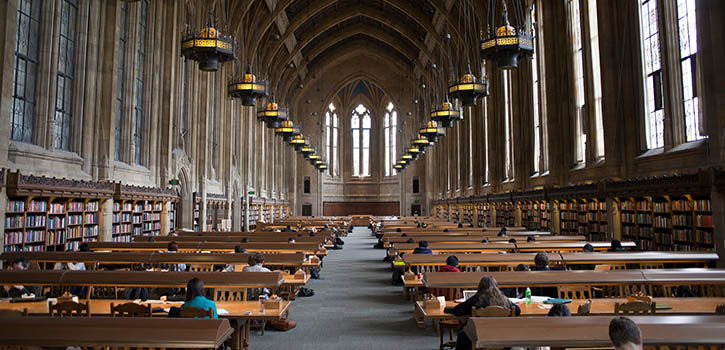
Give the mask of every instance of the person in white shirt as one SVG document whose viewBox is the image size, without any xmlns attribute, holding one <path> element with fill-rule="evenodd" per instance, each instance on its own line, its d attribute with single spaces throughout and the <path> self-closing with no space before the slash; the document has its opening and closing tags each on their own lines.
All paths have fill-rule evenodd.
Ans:
<svg viewBox="0 0 725 350">
<path fill-rule="evenodd" d="M 270 272 L 272 271 L 263 266 L 264 262 L 264 256 L 259 253 L 255 253 L 249 257 L 248 262 L 249 266 L 243 267 L 243 272 Z M 249 289 L 249 298 L 253 300 L 257 299 L 261 293 L 262 294 L 269 295 L 270 293 L 268 289 L 264 288 L 265 289 Z"/>
<path fill-rule="evenodd" d="M 640 329 L 635 322 L 628 318 L 624 317 L 619 317 L 611 320 L 609 327 L 609 336 L 615 350 L 643 350 L 643 342 Z"/>
</svg>

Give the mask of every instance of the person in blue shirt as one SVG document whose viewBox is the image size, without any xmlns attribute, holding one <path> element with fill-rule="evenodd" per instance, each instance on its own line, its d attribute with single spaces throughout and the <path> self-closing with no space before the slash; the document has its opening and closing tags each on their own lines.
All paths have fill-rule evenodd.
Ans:
<svg viewBox="0 0 725 350">
<path fill-rule="evenodd" d="M 428 242 L 424 240 L 423 240 L 419 242 L 418 247 L 414 249 L 413 254 L 433 254 L 432 250 L 428 248 Z"/>
<path fill-rule="evenodd" d="M 215 303 L 205 297 L 204 288 L 204 284 L 200 279 L 195 277 L 190 280 L 187 284 L 187 288 L 185 302 L 181 307 L 181 309 L 188 307 L 195 307 L 200 309 L 207 310 L 211 308 L 213 312 L 213 318 L 218 318 L 217 309 Z"/>
</svg>

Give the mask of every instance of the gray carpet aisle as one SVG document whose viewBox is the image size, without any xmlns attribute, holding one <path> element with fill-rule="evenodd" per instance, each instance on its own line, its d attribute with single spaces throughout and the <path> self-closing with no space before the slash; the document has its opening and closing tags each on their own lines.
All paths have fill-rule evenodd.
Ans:
<svg viewBox="0 0 725 350">
<path fill-rule="evenodd" d="M 311 280 L 308 286 L 316 291 L 313 297 L 299 298 L 293 302 L 291 318 L 297 322 L 297 328 L 286 332 L 267 330 L 264 336 L 260 336 L 258 331 L 253 331 L 250 345 L 253 350 L 278 349 L 307 349 L 311 350 L 340 349 L 350 350 L 365 349 L 438 349 L 438 338 L 431 328 L 418 329 L 412 319 L 413 305 L 402 298 L 402 286 L 392 286 L 390 264 L 382 262 L 384 250 L 371 248 L 377 241 L 367 228 L 356 228 L 346 239 L 343 250 L 331 251 L 324 261 L 321 280 Z"/>
</svg>

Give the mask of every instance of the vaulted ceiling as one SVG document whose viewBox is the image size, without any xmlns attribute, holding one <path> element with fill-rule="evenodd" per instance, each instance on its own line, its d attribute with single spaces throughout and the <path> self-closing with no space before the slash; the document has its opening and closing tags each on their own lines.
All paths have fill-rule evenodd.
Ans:
<svg viewBox="0 0 725 350">
<path fill-rule="evenodd" d="M 217 13 L 224 12 L 229 30 L 233 30 L 241 47 L 242 65 L 253 64 L 259 76 L 268 76 L 273 88 L 278 88 L 280 95 L 294 95 L 297 87 L 306 83 L 309 79 L 308 75 L 325 70 L 326 66 L 350 56 L 357 46 L 370 50 L 384 50 L 384 54 L 378 55 L 382 63 L 410 71 L 413 79 L 423 77 L 430 78 L 430 63 L 436 63 L 442 67 L 452 47 L 460 47 L 461 10 L 459 6 L 462 0 L 187 0 L 187 5 L 205 13 L 215 8 Z"/>
</svg>

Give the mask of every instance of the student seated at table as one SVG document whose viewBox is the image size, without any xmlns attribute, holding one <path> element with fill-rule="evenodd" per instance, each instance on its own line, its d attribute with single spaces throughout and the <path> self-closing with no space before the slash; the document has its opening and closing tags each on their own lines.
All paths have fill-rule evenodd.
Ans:
<svg viewBox="0 0 725 350">
<path fill-rule="evenodd" d="M 396 232 L 402 232 L 402 229 L 400 228 L 396 228 Z"/>
<path fill-rule="evenodd" d="M 178 264 L 167 264 L 166 267 L 168 271 L 175 272 L 182 271 L 186 271 L 186 264 L 180 263 Z M 176 253 L 178 250 L 178 245 L 179 244 L 174 241 L 172 241 L 168 243 L 167 248 L 167 253 Z"/>
<path fill-rule="evenodd" d="M 507 232 L 506 227 L 502 227 L 498 234 L 496 235 L 499 237 L 505 237 L 507 236 Z"/>
<path fill-rule="evenodd" d="M 446 261 L 446 265 L 440 268 L 439 272 L 460 272 L 460 271 L 458 267 L 459 263 L 459 259 L 456 256 L 452 255 L 448 257 Z"/>
<path fill-rule="evenodd" d="M 291 236 L 288 240 L 288 243 L 296 243 L 296 240 L 292 237 Z"/>
<path fill-rule="evenodd" d="M 463 228 L 463 223 L 458 223 L 458 227 L 457 225 L 458 228 Z"/>
<path fill-rule="evenodd" d="M 535 266 L 531 271 L 549 271 L 554 270 L 549 267 L 549 258 L 547 253 L 543 252 L 540 252 L 536 254 L 534 261 Z M 557 297 L 557 287 L 532 287 L 532 295 L 541 296 L 547 296 L 553 298 Z"/>
<path fill-rule="evenodd" d="M 3 285 L 0 289 L 0 297 L 5 298 L 14 298 L 22 296 L 24 294 L 30 294 L 31 292 L 22 285 Z M 23 271 L 29 269 L 29 261 L 24 258 L 18 258 L 11 263 L 10 270 L 19 270 Z"/>
<path fill-rule="evenodd" d="M 611 246 L 609 250 L 607 251 L 614 252 L 625 252 L 626 250 L 622 245 L 620 241 L 615 239 L 611 241 Z"/>
<path fill-rule="evenodd" d="M 432 250 L 428 248 L 428 242 L 425 240 L 423 240 L 419 242 L 418 247 L 414 249 L 413 254 L 433 254 Z"/>
<path fill-rule="evenodd" d="M 416 243 L 416 242 L 415 238 L 411 237 L 405 242 L 408 243 Z"/>
<path fill-rule="evenodd" d="M 581 251 L 587 253 L 594 252 L 594 248 L 590 243 L 586 243 Z"/>
<path fill-rule="evenodd" d="M 520 308 L 511 302 L 498 287 L 497 283 L 494 277 L 490 276 L 485 276 L 479 281 L 477 293 L 464 302 L 454 307 L 446 307 L 445 312 L 459 317 L 471 315 L 473 308 L 484 308 L 490 306 L 499 306 L 510 310 L 514 309 L 516 315 L 520 315 Z M 471 349 L 472 345 L 471 341 L 465 333 L 461 329 L 458 333 L 456 344 L 456 349 Z"/>
<path fill-rule="evenodd" d="M 523 298 L 525 293 L 525 288 L 517 287 L 510 287 L 506 288 L 501 289 L 504 293 L 507 296 L 513 298 Z M 517 272 L 522 271 L 530 271 L 530 269 L 528 265 L 524 264 L 518 264 L 514 270 L 515 271 Z"/>
<path fill-rule="evenodd" d="M 534 236 L 531 236 L 527 237 L 527 243 L 535 243 L 536 240 Z"/>
<path fill-rule="evenodd" d="M 213 318 L 218 318 L 217 309 L 215 303 L 205 297 L 204 288 L 204 284 L 200 279 L 195 277 L 190 280 L 187 284 L 187 288 L 186 292 L 185 303 L 181 305 L 181 309 L 188 307 L 195 307 L 200 309 L 207 310 L 211 308 L 213 312 Z"/>
<path fill-rule="evenodd" d="M 86 267 L 85 263 L 81 262 L 69 262 L 65 263 L 57 263 L 53 266 L 55 270 L 62 270 L 81 271 L 85 271 Z M 88 243 L 82 243 L 79 247 L 79 252 L 89 252 L 90 250 Z M 71 249 L 67 251 L 72 251 Z"/>
<path fill-rule="evenodd" d="M 323 228 L 320 230 L 325 231 L 330 231 L 332 230 L 329 226 L 328 224 L 324 224 Z"/>
<path fill-rule="evenodd" d="M 270 272 L 272 271 L 263 266 L 265 260 L 263 255 L 259 253 L 255 253 L 248 258 L 248 264 L 250 265 L 243 268 L 243 272 Z"/>
<path fill-rule="evenodd" d="M 240 245 L 236 245 L 234 248 L 234 254 L 244 254 L 248 253 L 248 250 L 244 248 Z M 235 264 L 228 264 L 221 270 L 224 272 L 234 272 L 235 270 Z"/>
<path fill-rule="evenodd" d="M 611 320 L 609 327 L 609 337 L 615 350 L 639 350 L 643 349 L 643 343 L 640 329 L 631 319 L 624 317 L 619 317 Z"/>
<path fill-rule="evenodd" d="M 571 312 L 570 310 L 565 304 L 561 303 L 555 303 L 548 313 L 547 316 L 552 317 L 569 317 L 571 316 Z"/>
</svg>

